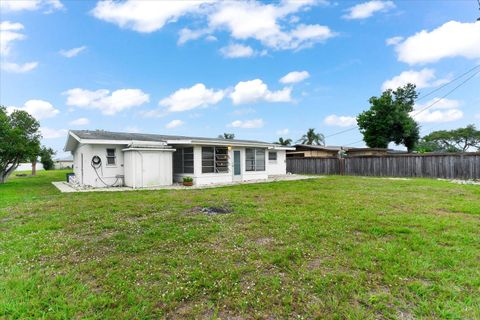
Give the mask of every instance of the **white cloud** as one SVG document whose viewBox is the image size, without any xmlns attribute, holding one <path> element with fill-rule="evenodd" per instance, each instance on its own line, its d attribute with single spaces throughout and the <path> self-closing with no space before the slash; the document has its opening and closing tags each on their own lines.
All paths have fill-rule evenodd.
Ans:
<svg viewBox="0 0 480 320">
<path fill-rule="evenodd" d="M 0 10 L 11 11 L 24 11 L 22 10 L 30 11 L 34 11 L 40 9 L 46 9 L 46 13 L 56 10 L 63 9 L 64 7 L 60 0 L 4 0 L 0 2 Z"/>
<path fill-rule="evenodd" d="M 145 1 L 129 0 L 122 2 L 118 2 L 110 0 L 99 1 L 96 6 L 91 12 L 96 18 L 113 23 L 123 28 L 131 29 L 138 32 L 147 33 L 153 32 L 159 30 L 166 24 L 171 22 L 175 22 L 181 17 L 190 13 L 198 13 L 205 4 L 213 2 L 208 0 L 182 1 Z"/>
<path fill-rule="evenodd" d="M 382 90 L 390 89 L 394 90 L 409 83 L 412 83 L 416 85 L 418 89 L 438 86 L 447 83 L 450 79 L 437 79 L 435 73 L 434 69 L 425 68 L 419 71 L 410 70 L 400 73 L 400 75 L 396 76 L 391 79 L 385 81 L 382 85 Z"/>
<path fill-rule="evenodd" d="M 41 133 L 43 138 L 46 139 L 65 138 L 66 138 L 67 134 L 68 134 L 68 130 L 64 129 L 54 129 L 46 127 L 41 127 L 40 130 Z"/>
<path fill-rule="evenodd" d="M 63 50 L 63 49 L 59 51 L 60 54 L 65 57 L 70 58 L 77 56 L 80 53 L 86 49 L 86 46 L 82 46 L 80 47 L 74 48 L 67 50 Z"/>
<path fill-rule="evenodd" d="M 306 71 L 294 71 L 292 72 L 291 72 L 282 77 L 279 81 L 284 84 L 298 83 L 310 77 L 310 74 Z"/>
<path fill-rule="evenodd" d="M 220 51 L 224 57 L 231 58 L 238 58 L 249 57 L 254 56 L 255 52 L 250 46 L 246 46 L 241 44 L 231 44 L 229 45 L 221 48 Z"/>
<path fill-rule="evenodd" d="M 277 129 L 276 134 L 280 136 L 287 135 L 289 134 L 289 129 L 287 128 L 279 130 L 278 131 Z"/>
<path fill-rule="evenodd" d="M 456 100 L 443 98 L 444 99 L 437 98 L 433 98 L 433 99 L 423 104 L 417 105 L 416 104 L 415 109 L 411 114 L 416 121 L 423 123 L 441 123 L 455 121 L 463 118 L 463 113 L 460 109 L 460 102 Z M 433 106 L 423 111 L 421 110 L 433 104 L 435 103 Z"/>
<path fill-rule="evenodd" d="M 23 25 L 19 23 L 14 23 L 9 21 L 5 21 L 0 23 L 0 55 L 4 57 L 9 56 L 13 42 L 21 40 L 25 38 L 25 37 L 20 31 L 24 29 Z M 25 73 L 30 71 L 34 69 L 38 66 L 38 62 L 29 62 L 22 64 L 20 64 L 3 60 L 1 63 L 1 69 L 2 69 L 8 72 L 17 73 Z M 4 4 L 9 2 L 0 2 L 0 3 Z"/>
<path fill-rule="evenodd" d="M 397 36 L 393 37 L 386 39 L 386 45 L 390 46 L 393 45 L 393 46 L 399 44 L 404 38 L 400 36 Z"/>
<path fill-rule="evenodd" d="M 347 116 L 338 116 L 334 114 L 328 116 L 324 119 L 324 123 L 331 126 L 348 127 L 356 125 L 357 122 L 355 117 Z"/>
<path fill-rule="evenodd" d="M 6 71 L 8 72 L 15 73 L 25 73 L 31 71 L 37 67 L 38 66 L 38 62 L 28 62 L 23 64 L 19 64 L 10 62 L 2 62 L 1 64 L 1 68 Z"/>
<path fill-rule="evenodd" d="M 229 127 L 240 128 L 248 129 L 255 128 L 260 128 L 264 126 L 264 121 L 261 119 L 253 119 L 251 120 L 243 120 L 245 121 L 239 120 L 233 121 L 232 123 L 228 125 Z"/>
<path fill-rule="evenodd" d="M 14 23 L 9 21 L 5 21 L 0 23 L 0 55 L 6 56 L 10 54 L 11 46 L 12 42 L 24 39 L 26 37 L 18 31 L 25 29 L 23 25 L 19 23 Z"/>
<path fill-rule="evenodd" d="M 178 45 L 182 45 L 187 42 L 193 40 L 195 40 L 207 34 L 209 30 L 201 29 L 197 30 L 193 30 L 189 28 L 184 28 L 180 30 L 179 34 L 179 38 L 177 42 Z"/>
<path fill-rule="evenodd" d="M 172 129 L 183 125 L 184 123 L 184 121 L 180 120 L 173 120 L 171 121 L 167 124 L 166 124 L 165 128 L 170 129 Z"/>
<path fill-rule="evenodd" d="M 169 112 L 180 112 L 216 104 L 222 100 L 226 93 L 222 90 L 215 91 L 214 89 L 207 89 L 204 84 L 199 83 L 189 88 L 183 88 L 176 91 L 168 97 L 163 99 L 158 104 L 167 108 Z"/>
<path fill-rule="evenodd" d="M 54 108 L 52 104 L 46 101 L 42 100 L 28 100 L 23 107 L 8 107 L 7 110 L 8 112 L 12 112 L 15 110 L 20 110 L 25 111 L 32 115 L 35 119 L 40 120 L 53 117 L 57 115 L 60 111 L 58 109 Z"/>
<path fill-rule="evenodd" d="M 375 0 L 367 2 L 358 4 L 354 6 L 349 8 L 347 13 L 342 17 L 349 20 L 360 19 L 364 19 L 368 18 L 372 16 L 377 12 L 384 12 L 389 10 L 395 8 L 395 4 L 391 1 L 384 1 Z"/>
<path fill-rule="evenodd" d="M 77 126 L 81 126 L 88 125 L 90 122 L 88 118 L 79 118 L 74 120 L 73 120 L 69 122 L 70 125 Z"/>
<path fill-rule="evenodd" d="M 418 64 L 433 63 L 445 58 L 458 57 L 462 57 L 470 59 L 476 59 L 480 58 L 480 22 L 465 23 L 454 21 L 450 21 L 431 31 L 423 30 L 397 44 L 395 48 L 398 56 L 398 60 L 410 64 Z"/>
<path fill-rule="evenodd" d="M 477 119 L 480 119 L 480 113 L 479 113 L 475 115 L 476 120 Z"/>
<path fill-rule="evenodd" d="M 219 3 L 216 10 L 208 16 L 210 29 L 227 29 L 232 37 L 239 40 L 254 39 L 260 41 L 263 45 L 277 50 L 292 49 L 296 49 L 310 46 L 315 43 L 327 40 L 336 35 L 328 27 L 319 25 L 307 25 L 301 24 L 289 30 L 280 24 L 286 17 L 299 11 L 304 10 L 314 4 L 314 1 L 286 1 L 277 5 L 270 3 L 266 4 L 254 1 L 245 2 L 235 1 L 227 1 Z"/>
<path fill-rule="evenodd" d="M 96 7 L 92 10 L 92 14 L 99 19 L 116 24 L 121 27 L 131 29 L 140 32 L 153 32 L 161 29 L 165 24 L 179 20 L 183 16 L 194 13 L 196 17 L 208 20 L 207 25 L 195 30 L 187 28 L 180 30 L 178 44 L 183 44 L 187 41 L 197 39 L 208 34 L 207 40 L 214 39 L 213 32 L 227 30 L 232 38 L 239 40 L 256 39 L 266 46 L 277 50 L 305 48 L 326 40 L 337 35 L 326 26 L 298 24 L 299 20 L 286 19 L 291 15 L 306 10 L 311 6 L 327 2 L 322 0 L 284 1 L 277 4 L 257 1 L 222 1 L 210 0 L 188 1 L 141 1 L 129 0 L 122 2 L 117 2 L 110 0 L 97 2 Z"/>
<path fill-rule="evenodd" d="M 239 105 L 237 104 L 251 103 L 256 102 L 262 100 L 269 102 L 288 102 L 292 101 L 291 96 L 291 88 L 287 87 L 281 90 L 275 91 L 270 91 L 267 86 L 262 80 L 258 79 L 254 79 L 254 80 L 238 82 L 230 96 L 234 104 Z"/>
<path fill-rule="evenodd" d="M 62 93 L 68 96 L 67 97 L 66 105 L 86 108 L 99 109 L 104 115 L 113 115 L 121 111 L 144 104 L 145 103 L 149 102 L 149 95 L 138 89 L 122 89 L 111 92 L 109 90 L 103 89 L 92 91 L 79 88 L 75 88 Z"/>
</svg>

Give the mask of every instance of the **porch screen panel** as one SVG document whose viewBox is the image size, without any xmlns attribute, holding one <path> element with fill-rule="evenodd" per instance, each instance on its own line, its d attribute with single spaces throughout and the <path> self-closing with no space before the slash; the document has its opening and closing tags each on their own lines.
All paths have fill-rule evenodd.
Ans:
<svg viewBox="0 0 480 320">
<path fill-rule="evenodd" d="M 265 171 L 265 149 L 253 148 L 247 148 L 245 149 L 246 153 L 246 171 Z"/>
<path fill-rule="evenodd" d="M 256 149 L 255 166 L 255 171 L 265 171 L 265 150 L 263 149 Z"/>
<path fill-rule="evenodd" d="M 202 173 L 229 173 L 229 163 L 228 148 L 224 147 L 202 147 Z"/>
<path fill-rule="evenodd" d="M 251 148 L 247 148 L 245 149 L 246 155 L 246 163 L 245 170 L 248 171 L 255 171 L 255 149 Z"/>
<path fill-rule="evenodd" d="M 211 173 L 215 172 L 215 165 L 214 148 L 212 147 L 202 147 L 202 173 Z"/>
<path fill-rule="evenodd" d="M 222 173 L 226 173 L 229 171 L 228 168 L 228 148 L 222 147 L 215 147 L 215 172 Z"/>
<path fill-rule="evenodd" d="M 194 173 L 193 147 L 188 147 L 186 148 L 177 148 L 173 155 L 173 165 L 174 173 Z"/>
<path fill-rule="evenodd" d="M 183 148 L 183 173 L 188 173 L 193 174 L 194 172 L 194 154 L 193 147 Z"/>
</svg>

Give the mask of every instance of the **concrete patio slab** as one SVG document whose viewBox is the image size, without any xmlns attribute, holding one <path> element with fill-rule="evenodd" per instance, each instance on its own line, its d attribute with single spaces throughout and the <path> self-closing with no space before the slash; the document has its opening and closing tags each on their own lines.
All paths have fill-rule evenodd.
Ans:
<svg viewBox="0 0 480 320">
<path fill-rule="evenodd" d="M 68 183 L 63 181 L 51 182 L 59 191 L 63 193 L 86 192 L 114 192 L 125 191 L 148 190 L 177 190 L 186 189 L 184 190 L 193 189 L 204 189 L 238 185 L 260 183 L 266 183 L 282 181 L 292 181 L 309 179 L 318 178 L 323 178 L 323 176 L 313 176 L 289 174 L 290 175 L 285 175 L 271 176 L 266 180 L 256 180 L 246 181 L 227 183 L 206 185 L 186 187 L 179 183 L 169 186 L 145 188 L 138 188 L 136 189 L 128 187 L 117 187 L 95 188 L 79 188 Z"/>
</svg>

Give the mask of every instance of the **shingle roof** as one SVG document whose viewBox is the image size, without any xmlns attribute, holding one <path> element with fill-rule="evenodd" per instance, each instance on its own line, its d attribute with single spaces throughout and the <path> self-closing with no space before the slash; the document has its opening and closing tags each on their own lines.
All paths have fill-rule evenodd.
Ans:
<svg viewBox="0 0 480 320">
<path fill-rule="evenodd" d="M 243 140 L 231 139 L 231 140 L 215 138 L 196 137 L 184 136 L 164 135 L 154 134 L 136 133 L 116 132 L 112 132 L 101 130 L 72 130 L 70 131 L 81 139 L 104 140 L 125 140 L 148 141 L 160 142 L 168 140 L 202 140 L 216 142 L 226 142 L 230 141 L 240 143 L 254 143 L 267 144 L 274 145 L 271 143 L 261 141 L 251 140 Z"/>
</svg>

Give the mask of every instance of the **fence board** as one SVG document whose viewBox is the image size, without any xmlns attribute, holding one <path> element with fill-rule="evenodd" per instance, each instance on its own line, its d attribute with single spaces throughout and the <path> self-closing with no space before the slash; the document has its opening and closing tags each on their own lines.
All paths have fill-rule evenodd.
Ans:
<svg viewBox="0 0 480 320">
<path fill-rule="evenodd" d="M 287 171 L 292 173 L 305 174 L 341 174 L 361 176 L 381 176 L 404 177 L 422 177 L 456 179 L 480 179 L 480 153 L 465 153 L 463 154 L 419 154 L 376 156 L 370 156 L 348 157 L 343 159 L 333 158 L 287 158 Z"/>
</svg>

